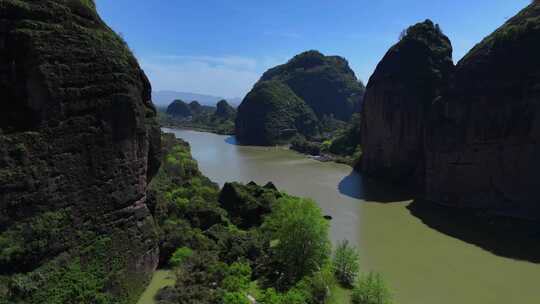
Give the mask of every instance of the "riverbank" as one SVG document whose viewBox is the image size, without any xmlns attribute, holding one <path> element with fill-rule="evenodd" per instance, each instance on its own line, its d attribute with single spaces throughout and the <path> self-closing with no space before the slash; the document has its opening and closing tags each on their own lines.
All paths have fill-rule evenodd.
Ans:
<svg viewBox="0 0 540 304">
<path fill-rule="evenodd" d="M 162 123 L 161 128 L 175 129 L 200 132 L 216 134 L 216 135 L 220 135 L 233 136 L 234 134 L 235 133 L 229 132 L 220 132 L 219 130 L 209 127 L 200 125 L 182 124 L 163 124 Z"/>
<path fill-rule="evenodd" d="M 306 157 L 317 161 L 324 162 L 331 162 L 339 164 L 343 164 L 351 167 L 352 168 L 355 166 L 357 159 L 349 156 L 342 156 L 330 153 L 320 153 L 313 154 L 308 151 L 303 151 L 300 149 L 295 149 L 292 144 L 287 145 L 282 145 L 276 146 L 280 148 L 285 148 L 305 156 Z M 174 129 L 199 132 L 234 137 L 234 133 L 221 133 L 214 129 L 208 127 L 198 126 L 193 126 L 188 124 L 184 125 L 179 125 L 170 124 L 166 125 L 162 125 L 162 128 L 169 129 Z M 234 141 L 234 145 L 239 145 L 235 139 Z"/>
<path fill-rule="evenodd" d="M 227 136 L 181 130 L 169 130 L 190 143 L 193 155 L 205 175 L 221 185 L 226 181 L 255 182 L 262 184 L 273 180 L 278 188 L 293 195 L 314 198 L 326 214 L 331 215 L 331 237 L 334 242 L 346 239 L 359 248 L 362 272 L 374 271 L 381 272 L 394 292 L 394 299 L 400 304 L 433 303 L 445 304 L 462 303 L 532 303 L 540 296 L 535 279 L 540 277 L 540 264 L 504 256 L 504 252 L 486 250 L 471 240 L 433 227 L 433 216 L 428 217 L 411 207 L 410 195 L 395 192 L 388 187 L 364 180 L 360 174 L 353 172 L 350 167 L 332 162 L 318 162 L 288 149 L 272 149 L 237 145 Z M 531 244 L 519 242 L 514 247 L 528 253 Z M 473 233 L 479 229 L 470 225 L 463 229 Z M 497 242 L 496 237 L 485 234 L 482 238 Z M 438 216 L 444 217 L 444 213 L 438 212 Z"/>
<path fill-rule="evenodd" d="M 161 269 L 154 272 L 151 281 L 145 291 L 141 296 L 137 304 L 156 304 L 155 297 L 160 289 L 170 286 L 174 286 L 176 280 L 174 276 L 174 273 L 170 270 L 165 269 Z"/>
</svg>

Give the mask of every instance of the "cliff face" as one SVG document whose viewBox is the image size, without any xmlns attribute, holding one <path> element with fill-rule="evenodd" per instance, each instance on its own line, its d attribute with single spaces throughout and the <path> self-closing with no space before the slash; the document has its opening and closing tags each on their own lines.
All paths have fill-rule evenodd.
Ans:
<svg viewBox="0 0 540 304">
<path fill-rule="evenodd" d="M 265 81 L 255 85 L 252 91 L 247 95 L 242 103 L 239 107 L 235 127 L 235 135 L 243 144 L 264 145 L 271 145 L 285 142 L 294 136 L 298 133 L 310 136 L 314 136 L 319 133 L 318 122 L 315 114 L 290 88 L 278 81 Z"/>
<path fill-rule="evenodd" d="M 335 56 L 326 56 L 316 51 L 308 51 L 296 56 L 287 63 L 270 69 L 265 73 L 239 106 L 236 124 L 236 133 L 239 140 L 246 144 L 260 144 L 269 145 L 286 142 L 297 135 L 309 138 L 318 134 L 322 120 L 330 117 L 347 122 L 359 107 L 364 91 L 364 85 L 359 82 L 345 59 Z M 265 132 L 262 139 L 257 139 L 257 132 Z M 272 94 L 266 94 L 268 88 L 271 88 Z M 301 117 L 305 118 L 305 123 L 300 122 Z"/>
<path fill-rule="evenodd" d="M 408 28 L 399 42 L 390 49 L 378 65 L 368 84 L 363 106 L 361 129 L 362 153 L 361 170 L 367 174 L 387 179 L 393 181 L 410 180 L 412 175 L 420 179 L 423 172 L 425 119 L 432 102 L 446 87 L 453 68 L 452 49 L 449 39 L 441 32 L 438 26 L 428 20 Z"/>
<path fill-rule="evenodd" d="M 418 195 L 430 201 L 454 207 L 471 208 L 517 217 L 540 219 L 540 206 L 537 202 L 540 192 L 538 141 L 540 137 L 540 67 L 540 3 L 535 1 L 475 47 L 453 69 L 450 58 L 451 50 L 449 41 L 429 22 L 417 25 L 409 29 L 406 36 L 388 52 L 369 82 L 363 110 L 362 135 L 363 160 L 361 168 L 366 174 L 393 179 L 401 184 L 413 179 L 423 186 Z"/>
<path fill-rule="evenodd" d="M 452 206 L 488 209 L 506 214 L 528 217 L 540 217 L 538 198 L 540 194 L 540 159 L 538 154 L 540 133 L 540 50 L 540 3 L 536 1 L 480 43 L 460 61 L 456 69 L 455 82 L 450 93 L 436 103 L 430 117 L 426 134 L 427 167 L 426 178 L 426 199 Z"/>
<path fill-rule="evenodd" d="M 151 87 L 146 77 L 124 42 L 103 23 L 97 14 L 93 1 L 25 1 L 5 0 L 0 3 L 0 92 L 2 107 L 0 114 L 0 298 L 8 298 L 10 303 L 62 303 L 73 301 L 86 296 L 74 291 L 83 289 L 89 297 L 114 298 L 116 304 L 135 299 L 158 262 L 158 252 L 153 220 L 146 205 L 146 186 L 159 167 L 160 135 L 151 98 Z"/>
</svg>

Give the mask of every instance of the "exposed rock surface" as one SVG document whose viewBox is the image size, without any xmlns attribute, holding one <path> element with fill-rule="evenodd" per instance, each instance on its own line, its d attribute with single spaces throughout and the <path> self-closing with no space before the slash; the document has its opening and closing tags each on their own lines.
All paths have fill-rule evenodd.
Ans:
<svg viewBox="0 0 540 304">
<path fill-rule="evenodd" d="M 447 85 L 453 68 L 452 49 L 449 39 L 442 33 L 438 26 L 428 20 L 408 28 L 401 40 L 389 50 L 377 67 L 368 84 L 363 106 L 361 126 L 362 155 L 361 168 L 366 174 L 394 181 L 409 180 L 414 176 L 421 180 L 423 174 L 424 152 L 424 133 L 426 116 L 434 99 L 441 94 Z"/>
<path fill-rule="evenodd" d="M 160 135 L 151 98 L 151 87 L 146 77 L 126 45 L 98 16 L 93 1 L 68 1 L 54 0 L 32 1 L 2 0 L 0 4 L 0 92 L 2 107 L 0 114 L 0 299 L 8 298 L 10 303 L 58 303 L 77 302 L 75 288 L 101 299 L 112 297 L 117 304 L 137 298 L 158 261 L 157 240 L 152 217 L 146 205 L 146 186 L 159 167 Z"/>
<path fill-rule="evenodd" d="M 445 205 L 486 209 L 508 215 L 540 218 L 540 205 L 538 201 L 540 194 L 540 45 L 540 4 L 537 0 L 476 46 L 458 63 L 452 91 L 436 103 L 430 117 L 426 145 L 427 149 L 426 198 Z"/>
<path fill-rule="evenodd" d="M 389 178 L 401 183 L 419 179 L 424 186 L 418 195 L 430 201 L 454 207 L 479 209 L 491 213 L 523 218 L 540 219 L 540 177 L 540 156 L 539 152 L 540 122 L 540 3 L 535 1 L 476 46 L 452 69 L 450 58 L 450 45 L 447 38 L 435 30 L 431 23 L 425 23 L 411 28 L 401 42 L 392 48 L 378 67 L 368 86 L 363 112 L 362 139 L 363 156 L 362 169 L 367 174 Z M 416 28 L 422 30 L 410 40 L 411 30 Z"/>
<path fill-rule="evenodd" d="M 236 134 L 239 141 L 245 144 L 255 144 L 270 145 L 288 142 L 296 135 L 309 138 L 319 135 L 322 120 L 330 118 L 344 121 L 348 121 L 358 108 L 364 93 L 364 86 L 358 80 L 345 59 L 335 56 L 326 56 L 316 51 L 309 51 L 296 56 L 287 63 L 268 70 L 245 98 L 239 107 L 236 123 Z"/>
</svg>

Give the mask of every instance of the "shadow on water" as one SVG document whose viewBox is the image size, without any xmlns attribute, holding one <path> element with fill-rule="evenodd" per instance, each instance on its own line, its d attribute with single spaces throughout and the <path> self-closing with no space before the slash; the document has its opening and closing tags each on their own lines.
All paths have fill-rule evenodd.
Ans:
<svg viewBox="0 0 540 304">
<path fill-rule="evenodd" d="M 397 202 L 401 202 L 412 199 L 413 195 L 408 191 L 399 187 L 364 177 L 359 173 L 353 170 L 350 174 L 339 182 L 338 189 L 341 194 L 354 198 L 372 202 L 388 203 Z"/>
<path fill-rule="evenodd" d="M 224 139 L 225 143 L 232 145 L 239 145 L 238 141 L 237 141 L 235 136 L 230 136 Z"/>
<path fill-rule="evenodd" d="M 446 207 L 419 200 L 416 200 L 407 207 L 412 215 L 418 218 L 429 227 L 447 235 L 477 246 L 494 254 L 499 256 L 536 263 L 540 263 L 540 222 L 527 221 L 484 215 L 472 212 L 470 209 L 466 210 Z"/>
<path fill-rule="evenodd" d="M 241 144 L 236 138 L 235 136 L 227 136 L 229 137 L 225 138 L 224 142 L 230 145 L 241 146 L 249 146 L 247 145 Z"/>
</svg>

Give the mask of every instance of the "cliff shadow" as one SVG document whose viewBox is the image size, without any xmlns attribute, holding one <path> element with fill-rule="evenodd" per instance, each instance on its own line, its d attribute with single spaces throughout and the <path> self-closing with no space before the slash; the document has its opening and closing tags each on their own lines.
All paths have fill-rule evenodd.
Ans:
<svg viewBox="0 0 540 304">
<path fill-rule="evenodd" d="M 429 227 L 449 236 L 456 238 L 467 243 L 475 245 L 498 256 L 536 263 L 540 263 L 540 222 L 527 221 L 500 217 L 490 216 L 476 212 L 476 214 L 469 209 L 465 210 L 442 206 L 420 200 L 416 200 L 407 207 L 412 215 L 418 218 Z"/>
<path fill-rule="evenodd" d="M 235 136 L 228 136 L 228 137 L 224 139 L 225 143 L 232 145 L 241 146 L 241 145 L 237 140 Z"/>
<path fill-rule="evenodd" d="M 392 184 L 373 179 L 363 176 L 357 171 L 353 170 L 349 175 L 342 179 L 338 185 L 338 189 L 341 194 L 357 199 L 359 199 L 371 202 L 388 203 L 401 202 L 413 199 L 413 193 L 408 189 Z"/>
</svg>

